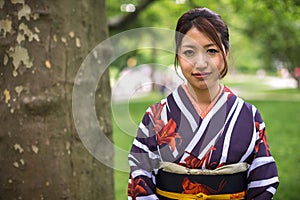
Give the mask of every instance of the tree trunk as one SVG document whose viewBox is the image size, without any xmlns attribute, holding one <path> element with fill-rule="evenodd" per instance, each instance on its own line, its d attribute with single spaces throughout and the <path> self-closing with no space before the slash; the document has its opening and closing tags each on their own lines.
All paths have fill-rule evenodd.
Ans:
<svg viewBox="0 0 300 200">
<path fill-rule="evenodd" d="M 88 200 L 97 199 L 114 199 L 113 174 L 113 169 L 105 166 L 88 153 L 77 134 L 72 117 L 72 88 L 77 71 L 90 50 L 107 37 L 108 33 L 105 10 L 105 0 L 56 0 L 50 1 L 38 0 L 0 0 L 0 128 L 0 199 L 84 199 Z M 97 106 L 101 107 L 102 112 L 98 112 L 99 124 L 108 138 L 112 138 L 110 107 L 110 94 L 109 75 L 107 70 L 100 81 L 99 96 L 106 96 L 105 101 L 97 99 Z"/>
<path fill-rule="evenodd" d="M 295 79 L 297 83 L 297 87 L 299 91 L 300 89 L 300 77 L 298 77 L 296 78 Z"/>
</svg>

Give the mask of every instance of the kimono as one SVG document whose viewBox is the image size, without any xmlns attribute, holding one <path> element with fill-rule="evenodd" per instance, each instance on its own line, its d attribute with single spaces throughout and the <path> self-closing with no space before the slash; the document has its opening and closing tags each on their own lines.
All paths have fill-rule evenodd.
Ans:
<svg viewBox="0 0 300 200">
<path fill-rule="evenodd" d="M 244 101 L 233 93 L 228 87 L 224 86 L 221 93 L 209 112 L 204 118 L 200 116 L 183 85 L 180 85 L 177 89 L 164 99 L 148 108 L 138 128 L 137 135 L 133 142 L 131 150 L 128 158 L 130 169 L 130 175 L 128 183 L 128 199 L 136 200 L 151 199 L 160 199 L 156 191 L 157 177 L 159 170 L 160 163 L 165 162 L 174 163 L 189 169 L 206 169 L 213 170 L 227 165 L 239 163 L 248 163 L 245 179 L 246 194 L 245 199 L 259 199 L 264 200 L 271 199 L 275 193 L 279 183 L 278 175 L 275 161 L 270 152 L 266 137 L 265 125 L 259 112 L 256 107 Z M 213 188 L 206 187 L 206 191 L 213 193 L 217 191 L 218 187 Z M 222 183 L 219 188 L 233 182 Z M 170 185 L 178 184 L 175 178 Z"/>
</svg>

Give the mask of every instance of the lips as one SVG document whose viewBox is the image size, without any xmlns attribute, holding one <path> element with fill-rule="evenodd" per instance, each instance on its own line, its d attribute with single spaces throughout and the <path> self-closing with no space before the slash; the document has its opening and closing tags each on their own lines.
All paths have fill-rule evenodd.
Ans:
<svg viewBox="0 0 300 200">
<path fill-rule="evenodd" d="M 201 79 L 202 79 L 206 78 L 212 74 L 212 72 L 204 72 L 200 73 L 196 72 L 198 73 L 192 73 L 191 75 L 196 78 Z"/>
</svg>

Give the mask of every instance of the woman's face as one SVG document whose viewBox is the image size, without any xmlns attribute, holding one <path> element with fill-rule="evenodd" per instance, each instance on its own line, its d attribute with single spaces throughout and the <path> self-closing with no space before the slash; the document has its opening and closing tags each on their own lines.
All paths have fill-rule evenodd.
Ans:
<svg viewBox="0 0 300 200">
<path fill-rule="evenodd" d="M 224 69 L 225 65 L 224 60 L 222 54 L 223 49 L 219 49 L 217 45 L 204 34 L 196 29 L 198 28 L 193 27 L 187 32 L 183 38 L 178 54 L 178 58 L 181 69 L 184 76 L 194 89 L 208 89 L 219 84 L 219 80 L 220 72 Z"/>
</svg>

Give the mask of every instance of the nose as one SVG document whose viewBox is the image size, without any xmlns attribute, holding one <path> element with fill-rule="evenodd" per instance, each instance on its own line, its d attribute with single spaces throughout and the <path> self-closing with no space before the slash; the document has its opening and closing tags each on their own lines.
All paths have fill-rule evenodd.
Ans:
<svg viewBox="0 0 300 200">
<path fill-rule="evenodd" d="M 199 52 L 197 56 L 195 58 L 194 63 L 194 67 L 198 69 L 198 70 L 202 70 L 207 68 L 208 67 L 209 59 L 207 55 L 207 54 L 200 52 Z"/>
</svg>

